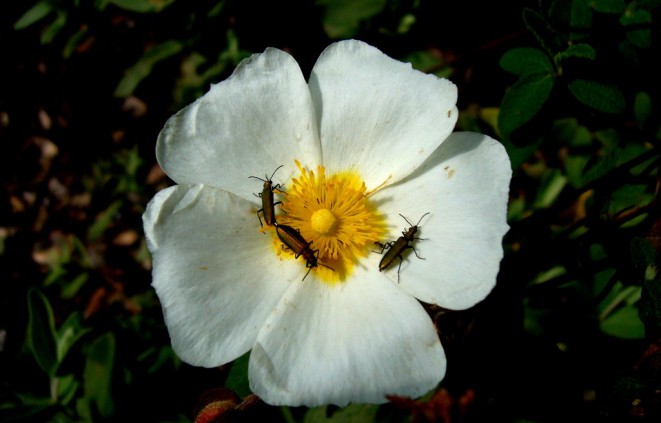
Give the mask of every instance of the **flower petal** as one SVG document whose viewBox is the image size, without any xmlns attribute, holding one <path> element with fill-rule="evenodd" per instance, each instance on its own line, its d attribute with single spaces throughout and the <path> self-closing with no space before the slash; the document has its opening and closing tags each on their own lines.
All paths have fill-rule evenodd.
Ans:
<svg viewBox="0 0 661 423">
<path fill-rule="evenodd" d="M 157 158 L 167 175 L 178 183 L 201 183 L 228 190 L 243 198 L 250 199 L 255 191 L 255 181 L 247 178 L 252 175 L 261 176 L 266 173 L 270 174 L 279 165 L 286 165 L 278 175 L 286 180 L 297 171 L 293 159 L 298 158 L 304 165 L 315 165 L 320 163 L 320 148 L 314 110 L 308 87 L 298 65 L 289 54 L 269 47 L 263 54 L 256 54 L 241 62 L 230 78 L 212 87 L 208 93 L 170 118 L 159 135 L 157 146 Z"/>
<path fill-rule="evenodd" d="M 254 205 L 225 191 L 202 185 L 190 186 L 178 185 L 159 192 L 149 204 L 143 218 L 148 245 L 153 257 L 153 285 L 160 299 L 174 350 L 181 359 L 190 364 L 208 367 L 221 365 L 238 357 L 250 349 L 260 328 L 289 285 L 285 280 L 298 275 L 299 268 L 291 261 L 279 261 L 273 251 L 273 245 L 268 236 L 260 233 Z"/>
<path fill-rule="evenodd" d="M 299 405 L 314 406 L 324 404 L 344 405 L 350 402 L 382 403 L 386 401 L 385 395 L 420 396 L 436 386 L 445 373 L 446 362 L 444 353 L 434 326 L 419 302 L 392 283 L 383 279 L 375 269 L 360 268 L 352 279 L 338 286 L 307 280 L 293 285 L 265 324 L 251 353 L 249 369 L 251 389 L 266 402 L 275 405 Z"/>
<path fill-rule="evenodd" d="M 509 228 L 506 223 L 507 205 L 511 169 L 508 156 L 501 144 L 485 135 L 473 133 L 453 133 L 418 171 L 398 184 L 378 192 L 373 197 L 374 201 L 384 201 L 382 211 L 388 215 L 390 224 L 405 230 L 411 226 L 397 215 L 402 213 L 414 226 L 424 213 L 431 212 L 422 221 L 416 237 L 421 238 L 412 244 L 422 259 L 418 259 L 410 249 L 404 253 L 399 278 L 401 287 L 422 301 L 439 305 L 451 309 L 465 309 L 484 299 L 493 288 L 503 255 L 502 238 Z M 397 280 L 398 260 L 386 271 L 391 279 Z M 400 233 L 393 231 L 393 241 Z"/>
<path fill-rule="evenodd" d="M 403 63 L 390 58 L 375 48 L 356 40 L 334 43 L 322 53 L 312 71 L 309 84 L 317 112 L 320 128 L 324 164 L 330 173 L 353 167 L 360 170 L 369 190 L 384 183 L 391 184 L 409 174 L 427 158 L 444 140 L 452 131 L 458 116 L 456 107 L 457 89 L 450 81 L 414 70 L 409 63 Z"/>
</svg>

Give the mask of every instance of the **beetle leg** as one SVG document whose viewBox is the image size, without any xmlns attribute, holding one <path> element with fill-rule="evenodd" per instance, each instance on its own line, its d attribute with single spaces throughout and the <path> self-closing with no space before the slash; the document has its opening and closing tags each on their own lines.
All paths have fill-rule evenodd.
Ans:
<svg viewBox="0 0 661 423">
<path fill-rule="evenodd" d="M 414 252 L 417 258 L 424 260 L 426 259 L 424 258 L 419 256 L 416 249 L 412 246 L 407 247 L 410 248 L 414 251 Z"/>
<path fill-rule="evenodd" d="M 375 244 L 382 248 L 380 252 L 378 252 L 373 250 L 371 251 L 379 254 L 383 254 L 383 252 L 387 249 L 388 249 L 393 246 L 394 241 L 391 241 L 384 244 L 377 241 L 375 241 Z"/>
</svg>

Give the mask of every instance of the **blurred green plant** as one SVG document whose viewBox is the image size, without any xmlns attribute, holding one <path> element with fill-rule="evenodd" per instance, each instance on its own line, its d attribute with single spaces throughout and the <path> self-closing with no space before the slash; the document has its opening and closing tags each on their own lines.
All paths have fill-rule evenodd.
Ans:
<svg viewBox="0 0 661 423">
<path fill-rule="evenodd" d="M 284 19 L 306 2 L 279 5 L 284 12 L 264 21 L 257 18 L 269 2 L 142 0 L 39 0 L 26 3 L 13 22 L 13 30 L 42 45 L 42 60 L 52 73 L 86 64 L 84 72 L 93 73 L 96 103 L 89 105 L 100 117 L 92 125 L 108 125 L 91 134 L 88 127 L 72 129 L 80 118 L 65 111 L 77 104 L 68 97 L 46 98 L 36 107 L 48 111 L 49 103 L 60 101 L 65 112 L 53 115 L 55 129 L 34 131 L 60 147 L 62 161 L 45 172 L 44 186 L 27 188 L 12 200 L 45 205 L 33 215 L 30 252 L 37 271 L 20 275 L 28 293 L 15 297 L 27 310 L 24 348 L 17 353 L 30 382 L 9 384 L 19 388 L 0 403 L 0 420 L 60 422 L 107 421 L 130 418 L 164 421 L 190 421 L 191 406 L 202 385 L 224 385 L 244 398 L 249 394 L 247 353 L 228 368 L 210 370 L 212 381 L 199 382 L 175 357 L 164 329 L 161 310 L 149 286 L 149 259 L 139 224 L 146 200 L 168 182 L 153 163 L 153 142 L 168 115 L 202 95 L 210 84 L 225 79 L 242 59 L 266 46 L 262 29 L 282 48 L 291 48 L 298 60 L 309 40 L 312 59 L 332 40 L 355 37 L 369 41 L 423 71 L 455 79 L 463 90 L 469 84 L 475 56 L 458 57 L 435 37 L 444 22 L 477 20 L 482 10 L 464 18 L 445 14 L 429 15 L 431 1 L 360 0 L 356 1 L 311 0 L 306 20 Z M 509 367 L 505 376 L 490 368 L 491 380 L 459 377 L 450 370 L 445 382 L 455 391 L 479 386 L 496 408 L 502 408 L 502 376 L 523 387 L 519 395 L 539 391 L 545 385 L 580 396 L 597 388 L 598 414 L 607 423 L 633 414 L 631 403 L 643 399 L 648 415 L 656 416 L 654 395 L 661 387 L 652 359 L 661 339 L 661 282 L 658 271 L 661 225 L 659 204 L 661 152 L 661 93 L 658 82 L 659 0 L 551 0 L 528 2 L 520 17 L 528 33 L 511 37 L 498 63 L 507 88 L 491 83 L 498 100 L 471 99 L 479 104 L 463 104 L 457 128 L 488 133 L 503 141 L 514 169 L 509 214 L 511 229 L 494 299 L 481 306 L 501 316 L 510 305 L 524 340 L 500 337 L 512 329 L 500 325 L 489 340 L 506 345 L 504 354 L 545 362 L 556 353 L 598 374 L 586 383 L 563 380 L 554 385 L 546 380 L 538 366 L 528 380 Z M 354 406 L 342 409 L 328 408 L 271 410 L 270 417 L 290 422 L 410 421 L 409 408 Z M 521 421 L 551 421 L 539 415 L 563 410 L 545 390 L 539 398 L 517 397 L 510 416 Z M 59 174 L 75 150 L 90 144 L 102 150 L 71 178 Z M 16 228 L 0 226 L 0 257 L 9 255 L 16 246 Z M 311 22 L 306 40 L 278 38 L 279 32 Z M 627 348 L 640 358 L 632 369 L 630 356 L 618 364 L 612 358 Z M 534 358 L 529 345 L 546 344 L 553 353 Z M 457 28 L 455 44 L 469 38 L 476 27 Z M 481 351 L 470 367 L 484 370 L 490 363 Z M 449 413 L 452 401 L 434 403 L 430 395 L 422 401 Z M 73 192 L 60 198 L 52 194 L 58 180 Z M 449 354 L 457 355 L 451 333 L 441 333 Z M 444 311 L 437 322 L 456 322 L 461 313 Z M 473 46 L 486 56 L 503 45 Z M 495 410 L 478 399 L 472 404 L 487 414 Z M 76 131 L 83 132 L 84 144 L 69 143 Z M 123 109 L 123 114 L 104 115 L 112 107 Z M 94 63 L 109 54 L 112 60 Z"/>
</svg>

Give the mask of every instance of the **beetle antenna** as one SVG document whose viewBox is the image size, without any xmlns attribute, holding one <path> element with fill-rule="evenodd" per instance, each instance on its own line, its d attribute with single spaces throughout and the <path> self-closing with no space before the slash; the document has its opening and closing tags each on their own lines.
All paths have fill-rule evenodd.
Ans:
<svg viewBox="0 0 661 423">
<path fill-rule="evenodd" d="M 426 212 L 428 213 L 423 214 L 419 220 L 416 225 L 417 226 L 419 225 L 421 221 L 425 216 L 430 214 L 430 212 Z"/>
<path fill-rule="evenodd" d="M 411 226 L 413 226 L 408 220 L 408 219 L 401 214 L 398 214 Z"/>
</svg>

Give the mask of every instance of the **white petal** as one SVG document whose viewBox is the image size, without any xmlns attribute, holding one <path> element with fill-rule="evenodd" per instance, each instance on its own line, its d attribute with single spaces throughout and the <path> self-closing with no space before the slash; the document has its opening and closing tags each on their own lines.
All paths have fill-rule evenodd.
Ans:
<svg viewBox="0 0 661 423">
<path fill-rule="evenodd" d="M 251 353 L 249 369 L 251 389 L 266 402 L 275 405 L 299 405 L 314 406 L 324 404 L 344 405 L 350 402 L 382 403 L 389 394 L 418 397 L 435 387 L 445 374 L 446 359 L 434 326 L 419 302 L 379 274 L 375 268 L 361 268 L 352 279 L 340 285 L 331 285 L 307 279 L 289 290 L 261 331 Z"/>
<path fill-rule="evenodd" d="M 260 190 L 255 180 L 247 178 L 252 175 L 261 177 L 265 174 L 270 175 L 277 166 L 284 165 L 276 180 L 286 180 L 297 171 L 293 160 L 297 158 L 305 165 L 315 165 L 320 163 L 320 148 L 314 110 L 308 87 L 298 65 L 291 56 L 277 49 L 269 48 L 262 54 L 256 54 L 240 63 L 230 78 L 212 87 L 208 93 L 170 118 L 159 135 L 157 150 L 158 161 L 168 176 L 178 183 L 201 183 L 225 189 L 247 199 Z"/>
<path fill-rule="evenodd" d="M 399 276 L 400 286 L 420 300 L 452 309 L 465 309 L 484 299 L 493 288 L 503 254 L 502 239 L 508 228 L 506 221 L 509 186 L 511 171 L 509 159 L 501 144 L 485 135 L 472 133 L 453 133 L 419 170 L 401 183 L 374 194 L 374 201 L 384 201 L 381 211 L 387 214 L 390 225 L 399 228 L 391 232 L 392 241 L 410 226 L 397 214 L 402 213 L 414 226 L 424 213 L 431 212 L 422 221 L 416 237 L 423 238 L 412 243 L 423 260 L 418 259 L 410 249 L 405 252 Z M 387 270 L 388 275 L 396 281 L 399 258 Z"/>
<path fill-rule="evenodd" d="M 324 51 L 313 68 L 309 82 L 320 124 L 323 160 L 329 172 L 353 167 L 360 171 L 369 190 L 375 188 L 383 183 L 392 184 L 410 173 L 425 160 L 452 131 L 458 115 L 456 107 L 457 89 L 450 81 L 412 69 L 411 65 L 390 58 L 375 48 L 358 41 L 350 40 L 333 44 Z"/>
<path fill-rule="evenodd" d="M 159 192 L 149 204 L 143 218 L 148 245 L 153 257 L 153 285 L 160 299 L 174 350 L 181 359 L 191 364 L 208 367 L 221 365 L 238 357 L 250 349 L 260 328 L 289 285 L 286 277 L 293 278 L 298 269 L 291 261 L 281 262 L 276 258 L 270 236 L 259 232 L 259 223 L 255 215 L 256 206 L 225 191 L 202 185 L 190 186 L 178 185 Z"/>
</svg>

